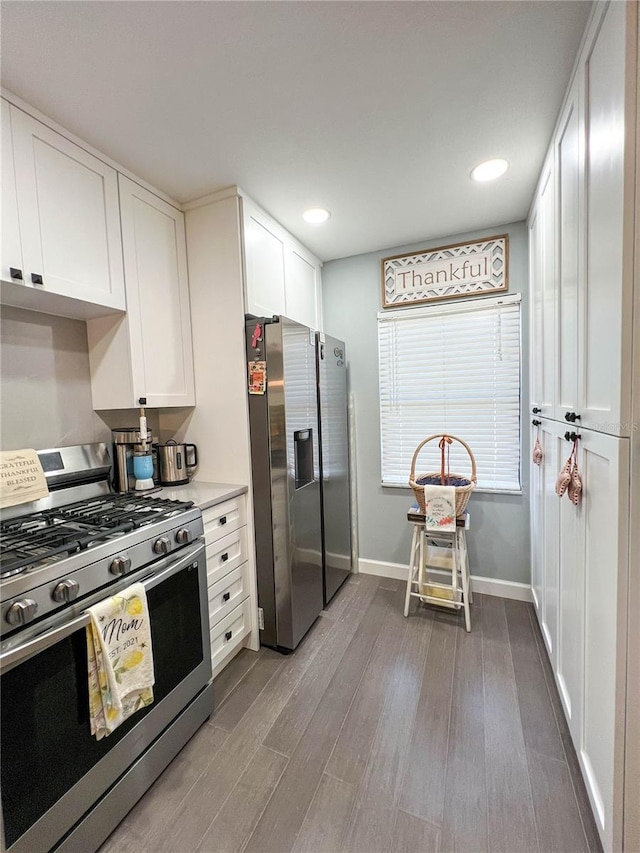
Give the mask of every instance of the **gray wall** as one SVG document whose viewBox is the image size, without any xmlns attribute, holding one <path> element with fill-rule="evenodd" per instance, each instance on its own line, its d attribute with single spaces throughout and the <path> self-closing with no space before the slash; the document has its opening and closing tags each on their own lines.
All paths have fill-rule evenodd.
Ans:
<svg viewBox="0 0 640 853">
<path fill-rule="evenodd" d="M 111 428 L 136 424 L 137 412 L 133 410 L 95 413 L 92 409 L 86 325 L 84 321 L 65 318 L 4 306 L 0 318 L 0 449 L 7 450 L 26 448 L 38 449 L 99 441 L 110 441 Z M 149 426 L 157 432 L 158 414 L 149 412 Z"/>
<path fill-rule="evenodd" d="M 405 515 L 413 500 L 413 492 L 409 489 L 383 488 L 380 484 L 380 435 L 378 391 L 377 314 L 381 309 L 380 261 L 384 257 L 501 233 L 509 233 L 509 292 L 522 292 L 522 402 L 522 495 L 474 493 L 470 499 L 471 530 L 467 537 L 472 574 L 529 584 L 530 580 L 529 537 L 529 420 L 525 406 L 528 398 L 528 250 L 526 224 L 521 222 L 414 244 L 327 262 L 323 268 L 323 303 L 325 332 L 346 341 L 350 388 L 353 398 L 355 415 L 359 558 L 407 565 L 411 538 L 411 529 Z"/>
</svg>

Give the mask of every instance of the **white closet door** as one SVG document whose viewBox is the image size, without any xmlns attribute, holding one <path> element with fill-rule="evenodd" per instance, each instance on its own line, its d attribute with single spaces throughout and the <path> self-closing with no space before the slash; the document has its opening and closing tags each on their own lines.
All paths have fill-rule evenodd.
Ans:
<svg viewBox="0 0 640 853">
<path fill-rule="evenodd" d="M 582 693 L 584 704 L 577 749 L 595 816 L 600 827 L 605 849 L 614 849 L 613 824 L 620 821 L 614 810 L 621 804 L 623 763 L 621 759 L 624 735 L 624 691 L 625 675 L 624 642 L 618 642 L 626 633 L 624 621 L 628 564 L 628 502 L 629 440 L 584 429 L 580 442 L 580 463 L 584 486 L 584 494 L 579 531 L 583 579 L 581 591 L 584 611 L 584 620 L 582 657 L 584 669 Z"/>
<path fill-rule="evenodd" d="M 543 593 L 541 611 L 542 616 L 541 625 L 543 634 L 554 670 L 556 666 L 558 629 L 559 585 L 559 530 L 560 500 L 555 491 L 557 477 L 565 450 L 565 443 L 563 438 L 564 428 L 561 424 L 545 421 L 541 428 L 543 450 L 541 516 L 540 533 Z"/>
<path fill-rule="evenodd" d="M 538 614 L 539 622 L 542 618 L 543 598 L 544 592 L 542 570 L 543 564 L 542 512 L 543 490 L 543 470 L 542 463 L 538 465 L 531 462 L 530 467 L 530 519 L 531 541 L 531 582 L 534 605 Z M 533 450 L 538 431 L 536 427 L 532 425 L 530 446 Z M 543 451 L 543 460 L 545 435 L 540 430 L 540 441 Z"/>
</svg>

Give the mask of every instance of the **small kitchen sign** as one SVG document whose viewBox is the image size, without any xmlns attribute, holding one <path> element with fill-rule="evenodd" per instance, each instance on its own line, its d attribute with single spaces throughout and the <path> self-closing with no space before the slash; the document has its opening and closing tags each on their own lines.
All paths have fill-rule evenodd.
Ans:
<svg viewBox="0 0 640 853">
<path fill-rule="evenodd" d="M 35 450 L 31 449 L 0 452 L 0 508 L 7 507 L 40 499 L 47 496 L 49 492 L 40 460 Z"/>
<path fill-rule="evenodd" d="M 471 243 L 459 243 L 421 251 L 407 255 L 394 256 L 382 259 L 382 300 L 384 308 L 396 308 L 404 305 L 508 291 L 508 234 L 490 237 Z"/>
</svg>

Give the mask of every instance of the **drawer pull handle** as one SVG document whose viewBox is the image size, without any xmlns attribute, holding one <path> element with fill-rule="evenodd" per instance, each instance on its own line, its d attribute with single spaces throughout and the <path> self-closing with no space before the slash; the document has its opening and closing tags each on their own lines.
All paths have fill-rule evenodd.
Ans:
<svg viewBox="0 0 640 853">
<path fill-rule="evenodd" d="M 10 267 L 10 274 L 12 279 L 21 280 L 22 282 L 23 278 L 22 270 L 17 268 Z"/>
<path fill-rule="evenodd" d="M 229 631 L 225 633 L 225 641 L 227 641 L 231 640 L 232 636 L 232 631 Z"/>
<path fill-rule="evenodd" d="M 229 601 L 230 597 L 230 592 L 225 592 L 222 597 L 225 602 Z"/>
<path fill-rule="evenodd" d="M 227 522 L 227 518 L 226 516 L 222 516 L 219 520 L 219 524 L 221 525 L 225 525 Z"/>
<path fill-rule="evenodd" d="M 36 285 L 42 285 L 43 283 L 43 278 L 41 274 L 32 273 L 31 276 L 32 283 Z"/>
<path fill-rule="evenodd" d="M 221 555 L 221 562 L 224 563 L 228 560 L 229 554 L 228 556 L 228 552 L 226 552 Z"/>
</svg>

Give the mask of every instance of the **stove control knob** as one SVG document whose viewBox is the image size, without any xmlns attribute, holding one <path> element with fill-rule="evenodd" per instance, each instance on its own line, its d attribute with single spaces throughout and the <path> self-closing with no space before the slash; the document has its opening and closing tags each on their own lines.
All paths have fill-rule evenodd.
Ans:
<svg viewBox="0 0 640 853">
<path fill-rule="evenodd" d="M 24 599 L 15 602 L 9 607 L 5 615 L 6 620 L 10 625 L 15 626 L 23 625 L 33 620 L 38 609 L 36 602 L 31 599 Z"/>
<path fill-rule="evenodd" d="M 175 538 L 177 543 L 181 545 L 187 544 L 191 541 L 191 537 L 190 532 L 187 528 L 180 528 L 176 533 Z"/>
<path fill-rule="evenodd" d="M 115 559 L 110 563 L 109 572 L 115 575 L 124 575 L 131 567 L 131 559 L 125 554 L 113 558 Z"/>
<path fill-rule="evenodd" d="M 153 546 L 153 551 L 158 554 L 167 554 L 171 549 L 171 543 L 168 537 L 161 537 L 156 540 Z"/>
<path fill-rule="evenodd" d="M 77 598 L 79 590 L 79 584 L 74 579 L 65 579 L 56 585 L 52 593 L 53 600 L 60 603 L 71 602 Z"/>
</svg>

